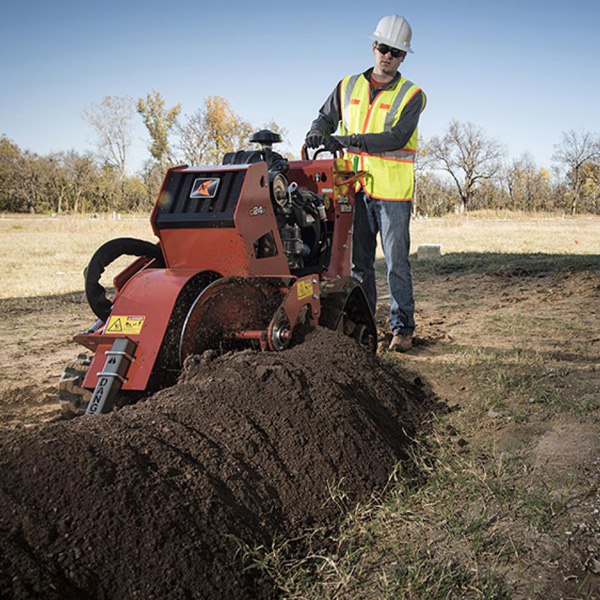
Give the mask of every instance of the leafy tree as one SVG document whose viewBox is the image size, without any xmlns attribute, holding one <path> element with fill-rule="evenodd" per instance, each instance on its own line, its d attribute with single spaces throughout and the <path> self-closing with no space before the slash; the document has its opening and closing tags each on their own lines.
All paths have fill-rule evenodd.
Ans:
<svg viewBox="0 0 600 600">
<path fill-rule="evenodd" d="M 226 153 L 242 149 L 248 145 L 248 140 L 253 130 L 251 125 L 234 112 L 228 100 L 218 96 L 209 96 L 204 102 L 203 106 L 186 119 L 186 123 L 178 125 L 179 141 L 178 146 L 182 153 L 184 162 L 194 165 L 213 164 L 220 164 Z"/>
<path fill-rule="evenodd" d="M 30 212 L 41 212 L 54 209 L 48 196 L 49 187 L 48 184 L 51 166 L 50 160 L 35 154 L 25 152 L 20 167 L 19 177 L 22 187 L 22 193 L 24 197 L 24 209 Z"/>
<path fill-rule="evenodd" d="M 121 176 L 125 175 L 127 156 L 131 143 L 131 133 L 132 121 L 135 111 L 135 104 L 133 98 L 126 96 L 106 96 L 98 103 L 93 103 L 83 111 L 83 119 L 94 128 L 98 137 L 97 144 L 100 158 L 107 164 L 115 168 Z"/>
<path fill-rule="evenodd" d="M 228 100 L 218 96 L 209 96 L 198 110 L 188 117 L 184 123 L 178 123 L 176 127 L 178 135 L 178 146 L 183 162 L 194 165 L 221 164 L 226 153 L 249 148 L 249 139 L 252 133 L 260 129 L 268 129 L 280 135 L 284 143 L 276 147 L 277 151 L 290 159 L 294 158 L 292 154 L 286 150 L 285 141 L 289 132 L 272 120 L 260 127 L 255 127 L 250 123 L 234 112 Z"/>
<path fill-rule="evenodd" d="M 448 173 L 454 182 L 461 202 L 461 210 L 465 210 L 473 197 L 478 183 L 496 177 L 501 167 L 501 159 L 503 155 L 503 149 L 500 143 L 494 140 L 486 138 L 481 128 L 469 122 L 463 124 L 454 119 L 443 137 L 432 137 L 430 144 L 430 150 L 432 161 L 435 167 Z"/>
<path fill-rule="evenodd" d="M 43 169 L 45 180 L 45 186 L 44 203 L 40 208 L 45 211 L 49 210 L 60 214 L 65 210 L 69 210 L 69 195 L 71 182 L 70 182 L 67 170 L 64 165 L 64 155 L 60 153 L 56 153 L 39 159 L 38 170 Z"/>
<path fill-rule="evenodd" d="M 510 200 L 510 208 L 514 210 L 535 211 L 548 205 L 548 201 L 550 189 L 550 172 L 545 169 L 538 169 L 531 155 L 525 152 L 520 158 L 516 159 L 506 168 L 504 177 Z"/>
<path fill-rule="evenodd" d="M 533 210 L 549 211 L 554 210 L 553 201 L 553 195 L 554 187 L 550 170 L 542 167 L 538 169 L 536 177 L 537 193 L 537 199 L 535 204 Z"/>
<path fill-rule="evenodd" d="M 420 169 L 415 174 L 416 181 L 415 190 L 415 196 L 413 204 L 413 212 L 415 216 L 442 216 L 452 211 L 455 199 L 449 186 L 449 182 L 442 181 L 436 174 L 429 170 L 427 171 Z"/>
<path fill-rule="evenodd" d="M 151 140 L 149 148 L 151 155 L 158 165 L 164 170 L 168 165 L 172 163 L 172 154 L 169 142 L 169 135 L 176 122 L 182 106 L 178 104 L 170 108 L 165 107 L 165 100 L 159 92 L 154 91 L 147 94 L 146 99 L 139 98 L 136 105 L 137 112 L 141 115 L 145 125 L 147 127 Z"/>
<path fill-rule="evenodd" d="M 90 202 L 94 197 L 97 192 L 98 167 L 90 156 L 83 156 L 71 151 L 66 154 L 64 158 L 64 164 L 70 186 L 70 195 L 71 205 L 70 207 L 73 212 L 86 212 L 91 206 Z"/>
<path fill-rule="evenodd" d="M 493 210 L 501 210 L 509 208 L 509 198 L 502 181 L 497 178 L 492 178 L 483 180 L 479 182 L 470 201 L 472 210 L 492 209 Z"/>
<path fill-rule="evenodd" d="M 600 214 L 600 163 L 591 161 L 584 164 L 581 170 L 581 177 L 583 181 L 581 188 L 581 204 L 580 209 L 583 211 Z"/>
<path fill-rule="evenodd" d="M 7 211 L 16 212 L 24 209 L 24 199 L 19 175 L 23 161 L 23 156 L 19 147 L 4 135 L 0 136 L 0 209 Z"/>
<path fill-rule="evenodd" d="M 151 210 L 154 202 L 154 198 L 148 198 L 148 190 L 143 180 L 139 177 L 130 177 L 125 180 L 122 190 L 123 206 L 124 206 L 123 211 L 142 211 L 147 212 Z"/>
<path fill-rule="evenodd" d="M 98 165 L 91 156 L 81 155 L 73 151 L 56 153 L 43 156 L 20 150 L 17 145 L 3 135 L 0 139 L 0 210 L 15 212 L 54 212 L 119 211 L 148 209 L 146 187 L 139 177 L 124 177 L 113 167 L 107 164 Z"/>
</svg>

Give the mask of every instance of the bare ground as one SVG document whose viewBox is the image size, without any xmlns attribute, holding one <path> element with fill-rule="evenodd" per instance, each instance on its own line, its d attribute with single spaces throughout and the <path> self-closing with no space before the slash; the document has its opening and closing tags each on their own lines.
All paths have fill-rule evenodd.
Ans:
<svg viewBox="0 0 600 600">
<path fill-rule="evenodd" d="M 484 476 L 502 464 L 519 463 L 519 472 L 506 474 L 506 490 L 492 490 L 490 497 L 510 496 L 511 491 L 523 495 L 520 502 L 506 500 L 492 516 L 492 521 L 504 521 L 504 531 L 514 543 L 514 555 L 508 560 L 481 561 L 481 565 L 503 574 L 512 598 L 600 598 L 600 391 L 600 258 L 557 255 L 472 255 L 447 256 L 440 261 L 415 266 L 418 322 L 416 348 L 400 358 L 404 372 L 418 377 L 451 406 L 451 414 L 439 422 L 439 430 L 447 434 L 442 443 L 461 456 L 460 465 Z M 544 496 L 528 505 L 527 493 Z M 379 322 L 386 323 L 383 310 Z"/>
</svg>

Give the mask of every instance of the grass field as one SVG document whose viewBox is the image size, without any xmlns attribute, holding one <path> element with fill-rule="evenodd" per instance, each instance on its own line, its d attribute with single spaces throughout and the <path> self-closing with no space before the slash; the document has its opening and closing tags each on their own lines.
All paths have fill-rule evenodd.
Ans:
<svg viewBox="0 0 600 600">
<path fill-rule="evenodd" d="M 83 271 L 96 249 L 108 240 L 120 237 L 134 237 L 149 240 L 155 239 L 147 216 L 125 216 L 122 220 L 104 219 L 94 219 L 90 217 L 40 217 L 4 216 L 0 221 L 0 278 L 3 282 L 0 298 L 43 296 L 83 290 Z M 132 260 L 126 257 L 116 262 L 106 273 L 107 280 Z"/>
<path fill-rule="evenodd" d="M 121 220 L 63 216 L 54 218 L 5 215 L 0 218 L 0 279 L 3 283 L 0 293 L 0 298 L 27 297 L 66 293 L 83 289 L 83 270 L 94 252 L 103 243 L 116 237 L 134 237 L 152 241 L 156 240 L 146 215 L 123 216 Z M 569 217 L 517 215 L 513 216 L 489 213 L 473 214 L 414 221 L 411 226 L 413 253 L 422 244 L 441 244 L 443 254 L 469 252 L 488 253 L 600 254 L 600 217 L 585 216 L 574 218 Z M 107 282 L 130 260 L 125 257 L 108 269 L 104 277 Z"/>
<path fill-rule="evenodd" d="M 462 215 L 453 215 L 443 218 L 414 221 L 412 225 L 412 242 L 413 251 L 421 244 L 442 244 L 442 253 L 471 252 L 574 254 L 598 254 L 600 250 L 600 218 L 595 216 L 563 217 L 548 215 L 534 216 L 521 213 L 513 214 L 497 214 L 485 212 Z"/>
</svg>

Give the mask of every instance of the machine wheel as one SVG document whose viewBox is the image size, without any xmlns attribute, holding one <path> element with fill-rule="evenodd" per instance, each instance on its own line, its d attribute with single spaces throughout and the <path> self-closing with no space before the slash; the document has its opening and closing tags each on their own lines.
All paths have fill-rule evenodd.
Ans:
<svg viewBox="0 0 600 600">
<path fill-rule="evenodd" d="M 284 310 L 280 309 L 277 314 L 268 330 L 268 340 L 269 346 L 272 350 L 277 352 L 285 350 L 289 346 L 291 339 L 291 329 L 289 321 Z"/>
<path fill-rule="evenodd" d="M 358 282 L 351 278 L 342 278 L 325 282 L 322 286 L 321 293 L 321 317 L 319 321 L 320 325 L 340 332 L 354 339 L 369 352 L 375 353 L 377 348 L 377 331 L 375 322 L 367 301 L 364 291 Z"/>
<path fill-rule="evenodd" d="M 357 325 L 354 329 L 352 336 L 355 340 L 369 352 L 375 352 L 376 348 L 376 338 L 372 334 L 372 333 L 366 325 L 362 324 L 363 325 Z"/>
<path fill-rule="evenodd" d="M 92 395 L 92 392 L 83 388 L 82 386 L 84 378 L 91 363 L 91 354 L 83 353 L 77 356 L 75 360 L 66 367 L 60 378 L 58 395 L 60 404 L 64 413 L 75 415 L 84 414 Z"/>
<path fill-rule="evenodd" d="M 92 360 L 92 355 L 88 353 L 81 353 L 72 362 L 68 364 L 60 377 L 58 395 L 60 405 L 64 414 L 70 416 L 77 416 L 85 414 L 93 392 L 82 387 L 87 372 Z M 114 401 L 114 407 L 122 407 L 126 405 L 135 403 L 139 399 L 144 396 L 144 392 L 120 392 Z"/>
</svg>

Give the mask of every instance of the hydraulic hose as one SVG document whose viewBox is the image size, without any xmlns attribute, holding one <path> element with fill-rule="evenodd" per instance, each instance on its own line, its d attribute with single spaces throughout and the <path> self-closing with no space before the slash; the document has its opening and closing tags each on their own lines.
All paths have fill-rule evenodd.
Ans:
<svg viewBox="0 0 600 600">
<path fill-rule="evenodd" d="M 160 247 L 150 242 L 133 238 L 117 238 L 102 245 L 94 254 L 84 272 L 85 282 L 85 291 L 88 302 L 95 315 L 105 323 L 108 319 L 113 303 L 106 297 L 106 289 L 99 283 L 104 269 L 122 255 L 130 255 L 162 260 L 163 256 Z"/>
</svg>

